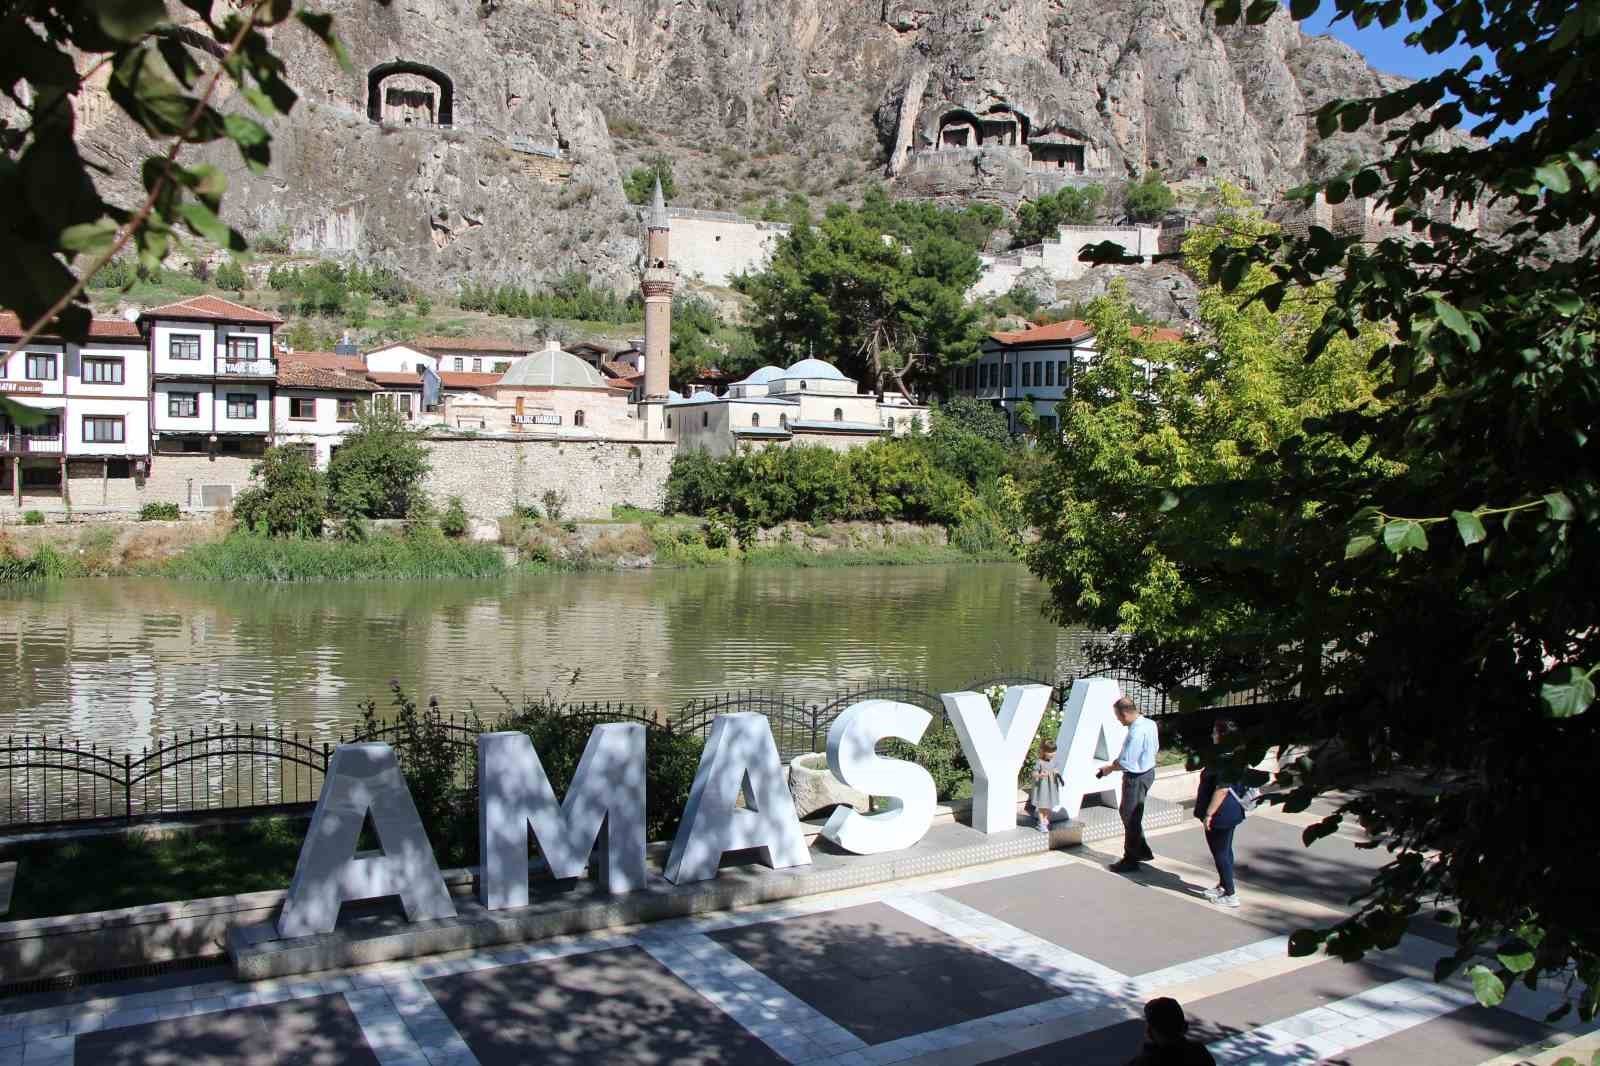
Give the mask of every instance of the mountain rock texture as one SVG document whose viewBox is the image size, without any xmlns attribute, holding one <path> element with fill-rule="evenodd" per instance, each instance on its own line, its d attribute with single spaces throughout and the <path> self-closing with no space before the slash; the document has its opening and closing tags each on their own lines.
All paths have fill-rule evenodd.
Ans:
<svg viewBox="0 0 1600 1066">
<path fill-rule="evenodd" d="M 1178 176 L 1204 158 L 1206 174 L 1230 178 L 1266 196 L 1372 150 L 1371 141 L 1318 142 L 1308 114 L 1329 97 L 1371 93 L 1394 82 L 1332 38 L 1307 38 L 1283 15 L 1263 27 L 1219 29 L 1193 0 L 593 0 L 325 0 L 356 67 L 343 72 L 320 44 L 296 27 L 281 28 L 274 42 L 303 98 L 291 117 L 276 123 L 273 166 L 253 177 L 221 148 L 212 154 L 229 172 L 228 217 L 251 235 L 287 242 L 293 250 L 388 263 L 441 286 L 463 279 L 531 283 L 577 269 L 618 285 L 628 284 L 638 253 L 638 217 L 622 196 L 621 177 L 640 161 L 664 155 L 673 161 L 680 206 L 730 210 L 797 192 L 818 200 L 847 198 L 885 177 L 895 151 L 935 144 L 941 115 L 957 108 L 981 114 L 1001 105 L 1025 116 L 1035 130 L 1064 129 L 1088 143 L 1112 181 L 1157 165 Z M 145 148 L 103 101 L 80 104 L 81 141 L 120 189 L 132 190 Z"/>
</svg>

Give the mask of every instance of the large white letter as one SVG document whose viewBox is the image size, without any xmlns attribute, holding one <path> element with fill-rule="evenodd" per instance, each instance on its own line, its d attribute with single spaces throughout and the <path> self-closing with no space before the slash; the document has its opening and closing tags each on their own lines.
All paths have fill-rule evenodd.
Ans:
<svg viewBox="0 0 1600 1066">
<path fill-rule="evenodd" d="M 333 931 L 342 902 L 399 895 L 409 921 L 455 917 L 455 911 L 414 803 L 389 745 L 380 743 L 342 744 L 333 754 L 277 925 L 279 937 L 292 938 Z M 365 818 L 370 813 L 383 855 L 357 859 L 354 851 Z"/>
<path fill-rule="evenodd" d="M 1053 690 L 1045 685 L 1007 686 L 997 720 L 986 695 L 970 692 L 946 693 L 941 696 L 974 774 L 972 826 L 985 834 L 1017 829 L 1017 795 L 1019 776 Z"/>
<path fill-rule="evenodd" d="M 643 887 L 645 880 L 645 730 L 643 725 L 613 723 L 594 727 L 564 800 L 560 804 L 528 735 L 513 731 L 478 735 L 480 779 L 479 820 L 481 854 L 480 897 L 488 910 L 528 905 L 528 832 L 530 827 L 554 879 L 582 877 L 598 840 L 600 848 L 599 879 L 604 890 L 618 895 Z"/>
<path fill-rule="evenodd" d="M 762 847 L 767 851 L 767 864 L 775 868 L 809 865 L 810 857 L 766 716 L 749 712 L 718 716 L 714 721 L 663 875 L 675 884 L 715 878 L 723 854 L 728 851 Z M 743 810 L 735 806 L 742 789 L 747 805 Z"/>
<path fill-rule="evenodd" d="M 875 750 L 878 740 L 892 736 L 916 744 L 933 718 L 926 710 L 905 703 L 886 700 L 867 700 L 846 708 L 830 725 L 826 750 L 830 769 L 841 782 L 875 796 L 887 797 L 889 811 L 865 816 L 846 806 L 836 807 L 821 834 L 845 850 L 858 854 L 873 854 L 911 847 L 925 835 L 932 820 L 937 797 L 934 781 L 926 769 L 913 763 L 878 756 Z"/>
<path fill-rule="evenodd" d="M 1123 774 L 1119 771 L 1097 779 L 1094 771 L 1111 761 L 1120 751 L 1128 730 L 1115 717 L 1112 707 L 1121 694 L 1116 682 L 1103 678 L 1074 680 L 1067 707 L 1064 711 L 1058 735 L 1058 758 L 1063 760 L 1061 797 L 1069 817 L 1077 818 L 1086 795 L 1101 794 L 1112 807 L 1119 801 Z"/>
</svg>

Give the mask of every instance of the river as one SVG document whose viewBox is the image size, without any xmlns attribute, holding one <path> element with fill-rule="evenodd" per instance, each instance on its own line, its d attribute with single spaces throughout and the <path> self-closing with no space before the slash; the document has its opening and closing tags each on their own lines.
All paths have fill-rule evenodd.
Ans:
<svg viewBox="0 0 1600 1066">
<path fill-rule="evenodd" d="M 448 710 L 493 712 L 502 706 L 497 689 L 514 697 L 551 690 L 575 700 L 614 700 L 668 710 L 691 700 L 737 689 L 779 690 L 809 701 L 886 675 L 936 687 L 958 685 L 995 674 L 1070 671 L 1081 662 L 1081 634 L 1050 625 L 1040 614 L 1045 588 L 1020 566 L 995 564 L 817 569 L 720 568 L 394 583 L 224 584 L 142 579 L 75 580 L 0 591 L 0 733 L 60 734 L 117 750 L 137 750 L 157 735 L 221 724 L 269 723 L 328 737 L 359 721 L 362 699 L 387 703 L 390 678 L 416 696 L 437 696 Z"/>
</svg>

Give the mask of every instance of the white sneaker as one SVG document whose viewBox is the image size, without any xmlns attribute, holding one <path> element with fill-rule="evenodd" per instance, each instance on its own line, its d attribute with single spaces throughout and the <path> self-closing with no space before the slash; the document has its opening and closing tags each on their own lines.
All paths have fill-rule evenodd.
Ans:
<svg viewBox="0 0 1600 1066">
<path fill-rule="evenodd" d="M 1219 906 L 1227 908 L 1236 909 L 1242 906 L 1236 892 L 1232 894 L 1220 895 L 1213 898 L 1212 902 Z"/>
<path fill-rule="evenodd" d="M 1205 890 L 1203 894 L 1208 901 L 1214 901 L 1224 894 L 1222 887 L 1218 885 Z"/>
</svg>

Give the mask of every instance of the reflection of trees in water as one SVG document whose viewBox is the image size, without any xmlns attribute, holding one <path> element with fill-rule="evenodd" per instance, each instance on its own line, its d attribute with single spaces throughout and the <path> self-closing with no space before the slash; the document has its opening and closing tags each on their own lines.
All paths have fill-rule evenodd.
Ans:
<svg viewBox="0 0 1600 1066">
<path fill-rule="evenodd" d="M 11 709 L 7 730 L 49 730 L 136 746 L 150 735 L 223 722 L 271 722 L 328 734 L 357 721 L 356 703 L 369 696 L 384 705 L 391 678 L 422 698 L 435 694 L 452 709 L 499 710 L 498 687 L 514 697 L 551 690 L 575 699 L 623 700 L 668 709 L 695 698 L 738 688 L 782 688 L 804 699 L 817 699 L 864 680 L 895 674 L 937 687 L 1011 670 L 1044 671 L 1077 650 L 1078 638 L 1051 625 L 1039 614 L 1042 590 L 1020 567 L 987 565 L 796 570 L 730 568 L 621 574 L 581 574 L 493 581 L 313 583 L 279 585 L 187 583 L 156 580 L 81 580 L 6 592 L 0 612 L 0 699 Z"/>
</svg>

